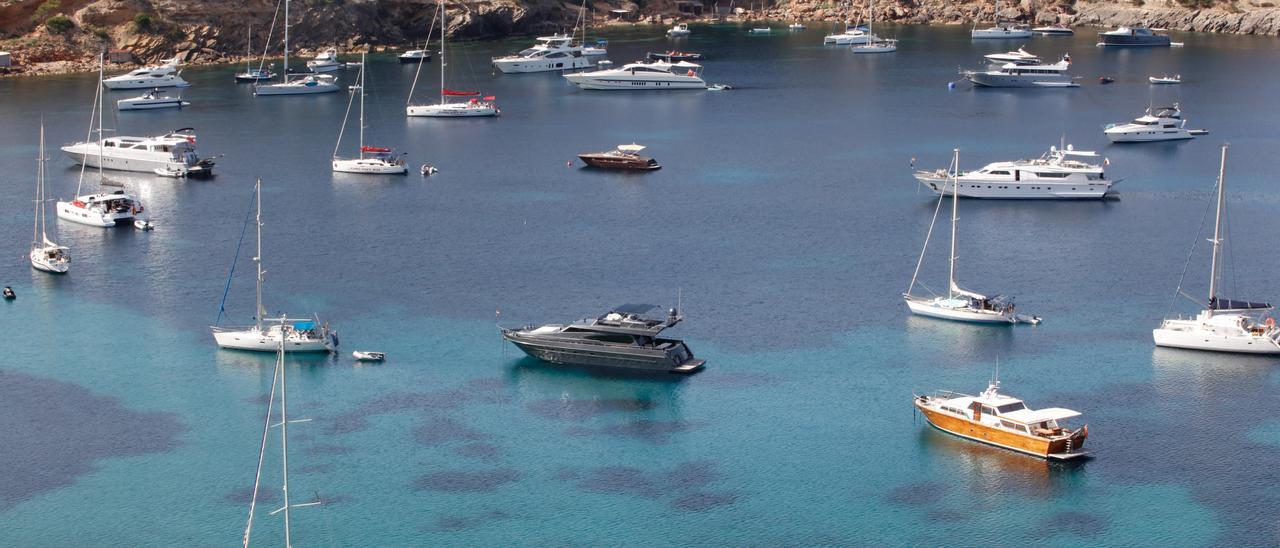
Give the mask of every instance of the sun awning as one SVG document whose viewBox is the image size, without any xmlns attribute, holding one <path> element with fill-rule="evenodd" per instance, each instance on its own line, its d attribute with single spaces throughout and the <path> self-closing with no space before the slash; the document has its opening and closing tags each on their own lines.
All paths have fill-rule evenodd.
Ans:
<svg viewBox="0 0 1280 548">
<path fill-rule="evenodd" d="M 1034 410 L 1025 409 L 1000 415 L 1001 418 L 1006 418 L 1026 424 L 1033 424 L 1048 421 L 1062 420 L 1081 416 L 1081 413 L 1073 410 L 1062 408 L 1046 408 L 1048 409 Z"/>
<path fill-rule="evenodd" d="M 474 91 L 459 91 L 451 90 L 446 88 L 441 90 L 441 94 L 447 96 L 477 96 L 481 93 Z"/>
<path fill-rule="evenodd" d="M 392 149 L 387 147 L 367 146 L 361 146 L 361 152 L 374 153 L 388 153 L 392 151 Z"/>
<path fill-rule="evenodd" d="M 1238 300 L 1226 299 L 1215 297 L 1210 300 L 1210 310 L 1238 310 L 1261 309 L 1268 309 L 1273 308 L 1271 304 L 1263 302 L 1253 302 Z"/>
</svg>

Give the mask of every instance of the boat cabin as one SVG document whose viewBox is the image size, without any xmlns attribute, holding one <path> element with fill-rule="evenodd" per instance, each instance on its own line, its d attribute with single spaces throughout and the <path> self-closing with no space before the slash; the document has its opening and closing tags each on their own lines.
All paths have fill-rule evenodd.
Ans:
<svg viewBox="0 0 1280 548">
<path fill-rule="evenodd" d="M 1079 412 L 1062 408 L 1050 408 L 1039 410 L 1029 409 L 1022 400 L 998 393 L 998 382 L 993 384 L 978 397 L 961 397 L 948 400 L 940 405 L 940 409 L 988 426 L 1028 435 L 1050 438 L 1062 435 L 1070 431 L 1065 420 L 1081 416 Z"/>
</svg>

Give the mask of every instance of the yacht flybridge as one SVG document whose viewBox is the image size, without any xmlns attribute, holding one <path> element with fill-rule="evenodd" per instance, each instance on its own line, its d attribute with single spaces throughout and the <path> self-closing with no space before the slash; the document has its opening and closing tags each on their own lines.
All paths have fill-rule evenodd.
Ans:
<svg viewBox="0 0 1280 548">
<path fill-rule="evenodd" d="M 958 171 L 958 150 L 956 148 L 949 171 L 952 175 L 952 210 L 948 289 L 945 295 L 922 297 L 911 294 L 917 282 L 926 251 L 945 195 L 939 195 L 938 203 L 909 287 L 903 296 L 912 314 L 957 321 L 990 324 L 1012 324 L 1019 323 L 1040 324 L 1041 318 L 1034 316 L 1015 314 L 1015 307 L 1011 298 L 998 295 L 988 296 L 963 289 L 956 282 L 957 215 L 959 202 L 954 177 Z"/>
<path fill-rule="evenodd" d="M 337 59 L 337 51 L 333 48 L 329 48 L 319 53 L 310 60 L 306 62 L 306 66 L 313 72 L 317 73 L 330 72 L 335 71 L 344 65 Z"/>
<path fill-rule="evenodd" d="M 954 174 L 946 168 L 933 171 L 917 171 L 914 175 L 918 181 L 940 195 L 951 194 L 966 198 L 1015 199 L 1102 199 L 1107 197 L 1114 183 L 1106 177 L 1104 165 L 1087 163 L 1087 159 L 1100 157 L 1096 152 L 1075 150 L 1070 144 L 1062 148 L 1054 147 L 1037 159 L 1000 162 L 991 163 L 978 170 Z"/>
<path fill-rule="evenodd" d="M 33 225 L 33 238 L 29 258 L 32 267 L 41 271 L 57 274 L 63 274 L 69 270 L 70 262 L 69 248 L 57 244 L 48 237 L 46 226 L 46 188 L 45 165 L 47 160 L 45 153 L 44 126 L 41 124 L 36 195 L 35 218 Z"/>
<path fill-rule="evenodd" d="M 1280 354 L 1280 330 L 1272 317 L 1260 320 L 1256 317 L 1273 309 L 1272 304 L 1223 298 L 1218 294 L 1223 270 L 1222 245 L 1227 235 L 1224 230 L 1225 202 L 1224 193 L 1227 147 L 1223 145 L 1216 195 L 1216 209 L 1211 261 L 1207 307 L 1192 318 L 1168 318 L 1152 333 L 1156 346 L 1221 352 L 1259 354 Z M 1177 294 L 1183 294 L 1180 281 Z"/>
<path fill-rule="evenodd" d="M 607 51 L 603 48 L 595 47 L 587 47 L 577 43 L 572 36 L 556 34 L 551 36 L 538 37 L 536 45 L 512 55 L 492 59 L 492 64 L 503 73 L 522 73 L 572 70 L 586 68 L 595 65 L 600 57 L 606 55 Z"/>
<path fill-rule="evenodd" d="M 178 57 L 162 61 L 159 65 L 148 66 L 134 70 L 126 74 L 103 79 L 101 83 L 109 89 L 140 89 L 189 86 L 189 83 L 182 78 L 178 69 Z"/>
<path fill-rule="evenodd" d="M 371 146 L 365 145 L 365 102 L 366 84 L 365 57 L 362 53 L 357 89 L 352 95 L 339 133 L 332 160 L 332 171 L 337 172 L 364 174 L 407 174 L 408 171 L 403 156 L 394 156 L 391 148 Z M 342 158 L 338 156 L 346 126 L 356 94 L 359 94 L 359 131 L 358 158 Z"/>
<path fill-rule="evenodd" d="M 1109 140 L 1116 143 L 1129 142 L 1147 142 L 1191 139 L 1198 135 L 1208 134 L 1204 129 L 1187 129 L 1178 104 L 1174 102 L 1173 106 L 1148 108 L 1144 115 L 1128 123 L 1108 124 L 1103 131 Z"/>
<path fill-rule="evenodd" d="M 1041 60 L 1039 56 L 1027 52 L 1022 46 L 1016 50 L 1004 53 L 987 54 L 983 56 L 989 61 L 1001 65 L 1011 63 L 1018 65 L 1036 65 L 1041 64 Z"/>
<path fill-rule="evenodd" d="M 285 0 L 284 18 L 283 79 L 280 83 L 260 84 L 254 84 L 254 94 L 258 96 L 313 94 L 335 92 L 340 89 L 334 76 L 327 74 L 312 74 L 298 75 L 291 80 L 289 66 L 289 12 L 290 0 Z"/>
<path fill-rule="evenodd" d="M 61 147 L 65 154 L 73 160 L 86 166 L 123 171 L 150 173 L 174 177 L 207 177 L 212 175 L 214 160 L 209 158 L 201 159 L 196 150 L 196 138 L 193 128 L 183 128 L 163 135 L 146 137 L 126 136 L 109 137 L 95 141 L 85 141 Z"/>
<path fill-rule="evenodd" d="M 940 391 L 932 396 L 918 395 L 914 397 L 914 407 L 922 413 L 930 425 L 944 432 L 963 438 L 1046 459 L 1067 460 L 1088 456 L 1083 447 L 1090 432 L 1087 425 L 1076 428 L 1069 427 L 1065 421 L 1081 416 L 1079 412 L 1065 408 L 1029 409 L 1023 400 L 999 393 L 999 380 L 992 380 L 987 389 L 975 397 L 948 391 Z"/>
<path fill-rule="evenodd" d="M 264 275 L 262 255 L 261 179 L 255 184 L 256 213 L 255 217 L 257 248 L 253 258 L 256 268 L 256 305 L 254 317 L 255 325 L 247 327 L 210 327 L 219 348 L 265 352 L 331 352 L 339 345 L 336 333 L 331 331 L 327 323 L 322 324 L 317 320 L 279 322 L 274 325 L 264 326 L 264 319 L 267 313 L 262 298 Z M 222 318 L 225 302 L 225 293 L 220 307 L 218 321 Z"/>
<path fill-rule="evenodd" d="M 1051 64 L 1042 64 L 1022 65 L 1015 63 L 1008 63 L 995 70 L 962 72 L 971 82 L 978 86 L 991 87 L 1050 88 L 1079 87 L 1068 73 L 1071 63 L 1070 56 L 1064 56 L 1059 62 Z"/>
<path fill-rule="evenodd" d="M 568 81 L 585 90 L 663 90 L 706 89 L 708 84 L 701 78 L 702 66 L 694 63 L 681 61 L 674 63 L 659 62 L 643 63 L 631 63 L 618 68 L 568 74 L 562 76 Z"/>
<path fill-rule="evenodd" d="M 446 31 L 446 12 L 443 1 L 441 0 L 439 11 L 439 18 L 441 22 L 440 65 L 440 102 L 435 104 L 421 105 L 412 105 L 412 98 L 420 70 L 416 72 L 413 84 L 410 91 L 410 103 L 406 108 L 406 115 L 412 117 L 488 117 L 497 116 L 501 112 L 496 103 L 496 96 L 481 96 L 480 92 L 451 90 L 446 87 L 446 57 L 445 53 Z M 451 97 L 463 99 L 463 101 L 450 101 Z"/>
<path fill-rule="evenodd" d="M 554 364 L 605 367 L 662 372 L 689 373 L 699 370 L 705 364 L 704 360 L 694 358 L 692 351 L 680 340 L 659 338 L 660 332 L 681 322 L 683 318 L 676 309 L 671 309 L 665 319 L 653 319 L 643 316 L 658 307 L 653 305 L 629 304 L 616 307 L 595 319 L 585 319 L 569 324 L 551 324 L 514 329 L 500 328 L 503 338 L 513 343 L 528 355 Z"/>
</svg>

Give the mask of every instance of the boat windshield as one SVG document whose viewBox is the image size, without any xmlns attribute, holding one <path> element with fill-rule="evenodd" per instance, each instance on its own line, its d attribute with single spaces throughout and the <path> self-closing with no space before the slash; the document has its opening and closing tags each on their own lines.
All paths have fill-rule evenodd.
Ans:
<svg viewBox="0 0 1280 548">
<path fill-rule="evenodd" d="M 1017 402 L 998 406 L 997 409 L 998 413 L 1003 415 L 1012 412 L 1021 410 L 1026 409 L 1025 404 L 1021 402 Z"/>
</svg>

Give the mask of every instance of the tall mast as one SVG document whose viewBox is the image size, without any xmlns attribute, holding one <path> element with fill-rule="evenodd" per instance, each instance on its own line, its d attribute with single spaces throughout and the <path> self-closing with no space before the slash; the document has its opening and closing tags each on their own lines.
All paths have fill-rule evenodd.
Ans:
<svg viewBox="0 0 1280 548">
<path fill-rule="evenodd" d="M 284 522 L 285 548 L 291 548 L 290 527 L 290 509 L 288 485 L 287 417 L 286 387 L 284 359 L 284 319 L 281 318 L 281 330 L 280 345 L 278 353 L 277 366 L 280 372 L 280 414 L 283 481 L 282 485 Z"/>
<path fill-rule="evenodd" d="M 446 9 L 444 0 L 440 0 L 441 24 L 442 35 L 441 35 L 440 58 L 441 75 L 440 80 L 441 89 L 440 96 L 440 101 L 442 105 L 446 102 L 445 95 L 445 68 L 446 64 L 445 60 L 446 24 Z"/>
<path fill-rule="evenodd" d="M 264 309 L 262 295 L 263 279 L 264 281 L 262 262 L 261 258 L 262 254 L 262 244 L 261 229 L 262 225 L 261 216 L 261 179 L 259 178 L 256 184 L 256 193 L 257 211 L 255 217 L 257 242 L 256 247 L 256 253 L 254 260 L 257 269 L 256 286 L 256 327 L 261 332 L 263 324 Z"/>
<path fill-rule="evenodd" d="M 289 65 L 288 61 L 289 57 L 289 7 L 290 3 L 289 0 L 285 0 L 284 38 L 283 67 L 284 72 L 283 81 L 287 83 L 289 78 Z"/>
<path fill-rule="evenodd" d="M 1208 313 L 1212 315 L 1214 308 L 1214 303 L 1219 275 L 1219 269 L 1218 258 L 1222 241 L 1220 236 L 1222 211 L 1224 203 L 1225 165 L 1227 154 L 1227 145 L 1222 145 L 1221 160 L 1217 192 L 1216 212 L 1212 252 L 1210 285 L 1209 290 L 1209 308 Z"/>
<path fill-rule="evenodd" d="M 956 247 L 957 225 L 958 201 L 958 147 L 954 152 L 952 167 L 953 201 L 951 230 L 950 265 L 948 296 L 949 299 L 954 297 L 954 291 L 957 286 L 955 280 Z"/>
<path fill-rule="evenodd" d="M 362 160 L 364 157 L 364 138 L 365 122 L 364 118 L 365 110 L 365 82 L 366 56 L 363 52 L 359 76 L 360 96 L 360 106 L 359 155 Z"/>
<path fill-rule="evenodd" d="M 37 236 L 37 231 L 43 234 L 42 220 L 41 215 L 43 208 L 44 158 L 44 127 L 41 123 L 37 184 L 35 217 L 33 221 L 33 243 L 41 242 Z"/>
<path fill-rule="evenodd" d="M 103 91 L 103 87 L 105 58 L 105 52 L 100 52 L 99 67 L 99 74 L 98 95 L 97 99 L 98 107 L 98 126 L 97 130 L 98 136 L 99 159 L 98 157 L 99 185 L 101 185 L 104 179 L 103 168 L 104 161 L 103 160 L 103 112 L 105 109 L 105 99 Z"/>
<path fill-rule="evenodd" d="M 248 31 L 248 40 L 246 48 L 246 74 L 251 73 L 252 42 L 252 27 L 250 24 Z"/>
</svg>

